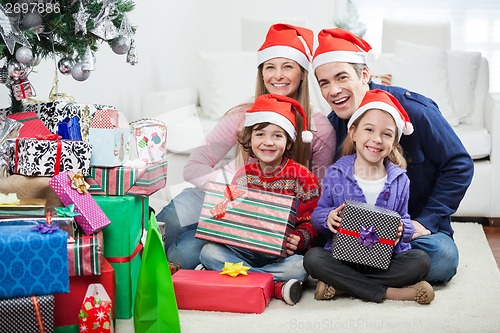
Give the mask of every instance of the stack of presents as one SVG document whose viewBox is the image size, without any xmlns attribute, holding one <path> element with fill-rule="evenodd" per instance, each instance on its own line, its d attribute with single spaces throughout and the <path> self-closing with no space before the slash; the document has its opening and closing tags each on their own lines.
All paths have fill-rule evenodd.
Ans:
<svg viewBox="0 0 500 333">
<path fill-rule="evenodd" d="M 0 194 L 7 203 L 0 204 L 0 332 L 19 332 L 19 325 L 33 325 L 29 332 L 37 332 L 42 322 L 47 327 L 55 327 L 55 332 L 73 332 L 93 326 L 92 332 L 107 332 L 112 330 L 114 318 L 128 319 L 134 316 L 134 304 L 141 264 L 142 238 L 149 221 L 148 196 L 165 186 L 167 169 L 165 157 L 166 124 L 150 119 L 143 119 L 129 123 L 115 108 L 56 101 L 30 105 L 21 113 L 0 115 Z M 198 238 L 280 256 L 286 256 L 286 240 L 295 225 L 298 200 L 294 197 L 213 182 L 207 189 L 196 234 Z M 222 272 L 202 270 L 188 270 L 171 263 L 170 268 L 177 307 L 183 309 L 253 313 L 262 313 L 273 297 L 274 285 L 272 274 L 250 272 L 240 263 L 227 263 Z M 384 269 L 391 255 L 399 218 L 355 202 L 348 202 L 342 230 L 332 255 L 343 260 L 358 262 Z M 108 305 L 109 315 L 96 316 L 94 309 Z M 19 201 L 15 204 L 8 203 L 13 193 Z M 9 311 L 17 311 L 14 317 Z"/>
<path fill-rule="evenodd" d="M 0 332 L 112 332 L 115 319 L 128 319 L 133 317 L 135 296 L 141 262 L 144 234 L 149 222 L 149 196 L 166 185 L 167 170 L 166 151 L 166 124 L 152 119 L 142 119 L 129 123 L 121 112 L 110 106 L 90 105 L 58 100 L 51 102 L 25 104 L 23 112 L 11 113 L 9 109 L 0 110 Z"/>
</svg>

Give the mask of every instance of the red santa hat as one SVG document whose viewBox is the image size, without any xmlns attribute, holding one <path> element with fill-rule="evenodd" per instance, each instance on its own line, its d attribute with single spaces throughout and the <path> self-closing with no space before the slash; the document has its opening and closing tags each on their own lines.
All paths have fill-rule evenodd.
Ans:
<svg viewBox="0 0 500 333">
<path fill-rule="evenodd" d="M 312 140 L 312 133 L 307 130 L 308 121 L 304 111 L 300 104 L 295 100 L 285 96 L 274 94 L 265 94 L 256 98 L 256 99 L 252 107 L 246 111 L 244 126 L 252 126 L 256 124 L 268 122 L 279 126 L 289 134 L 293 141 L 295 141 L 298 130 L 296 124 L 296 118 L 294 108 L 303 118 L 304 129 L 301 136 L 304 143 L 310 143 Z"/>
<path fill-rule="evenodd" d="M 309 69 L 313 48 L 314 34 L 312 30 L 306 28 L 280 23 L 272 25 L 269 29 L 264 42 L 258 51 L 258 66 L 270 59 L 281 57 L 287 58 L 296 61 L 300 66 L 306 70 Z"/>
<path fill-rule="evenodd" d="M 367 91 L 359 107 L 350 118 L 347 126 L 350 128 L 354 121 L 363 115 L 367 111 L 373 109 L 379 109 L 387 112 L 394 118 L 398 131 L 398 142 L 402 134 L 409 135 L 413 133 L 414 129 L 411 123 L 408 115 L 403 107 L 393 95 L 383 90 L 377 89 Z"/>
<path fill-rule="evenodd" d="M 371 46 L 361 38 L 346 30 L 339 28 L 335 28 L 333 29 L 323 29 L 318 35 L 318 46 L 315 51 L 312 63 L 314 69 L 326 63 L 333 62 L 341 62 L 366 64 L 366 56 L 372 50 Z"/>
</svg>

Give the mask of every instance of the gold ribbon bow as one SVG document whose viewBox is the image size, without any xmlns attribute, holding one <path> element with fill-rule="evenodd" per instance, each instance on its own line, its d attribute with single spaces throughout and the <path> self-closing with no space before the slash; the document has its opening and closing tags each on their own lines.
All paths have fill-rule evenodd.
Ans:
<svg viewBox="0 0 500 333">
<path fill-rule="evenodd" d="M 71 181 L 71 186 L 72 188 L 77 190 L 79 194 L 83 194 L 87 193 L 89 188 L 90 188 L 90 185 L 84 181 L 84 177 L 80 171 L 75 174 L 68 172 L 68 176 L 70 177 Z"/>
<path fill-rule="evenodd" d="M 244 190 L 238 189 L 236 185 L 226 185 L 224 192 L 224 196 L 225 196 L 224 200 L 215 206 L 210 210 L 211 215 L 216 219 L 220 219 L 224 216 L 226 212 L 226 208 L 228 203 L 243 195 L 245 192 Z"/>
<path fill-rule="evenodd" d="M 247 271 L 251 268 L 243 265 L 243 262 L 233 263 L 229 262 L 225 262 L 224 266 L 219 274 L 224 275 L 228 275 L 232 277 L 235 277 L 241 274 L 242 275 L 248 275 Z"/>
</svg>

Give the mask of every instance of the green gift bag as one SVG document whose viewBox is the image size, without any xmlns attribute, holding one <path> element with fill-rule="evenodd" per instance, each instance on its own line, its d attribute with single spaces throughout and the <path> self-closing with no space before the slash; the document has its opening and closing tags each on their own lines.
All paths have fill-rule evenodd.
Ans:
<svg viewBox="0 0 500 333">
<path fill-rule="evenodd" d="M 170 271 L 163 244 L 156 220 L 155 215 L 151 214 L 148 231 L 141 264 L 134 308 L 134 327 L 136 333 L 151 333 L 155 332 L 162 333 L 180 332 L 180 325 L 177 305 Z"/>
</svg>

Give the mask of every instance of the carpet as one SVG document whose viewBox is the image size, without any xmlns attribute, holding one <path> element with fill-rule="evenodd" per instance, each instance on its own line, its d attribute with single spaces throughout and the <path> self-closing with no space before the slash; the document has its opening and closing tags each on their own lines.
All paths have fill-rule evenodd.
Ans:
<svg viewBox="0 0 500 333">
<path fill-rule="evenodd" d="M 328 301 L 317 301 L 313 299 L 315 285 L 313 280 L 306 281 L 303 296 L 298 305 L 290 306 L 279 300 L 273 299 L 262 314 L 245 314 L 184 310 L 179 311 L 182 332 L 224 332 L 228 331 L 245 332 L 422 332 L 500 332 L 500 274 L 480 224 L 474 223 L 452 223 L 455 230 L 455 239 L 460 251 L 460 262 L 457 275 L 446 286 L 436 286 L 436 299 L 429 305 L 421 305 L 411 301 L 385 301 L 380 304 L 372 303 L 348 297 L 343 297 Z M 133 332 L 133 322 L 130 320 L 117 322 L 117 333 Z"/>
</svg>

